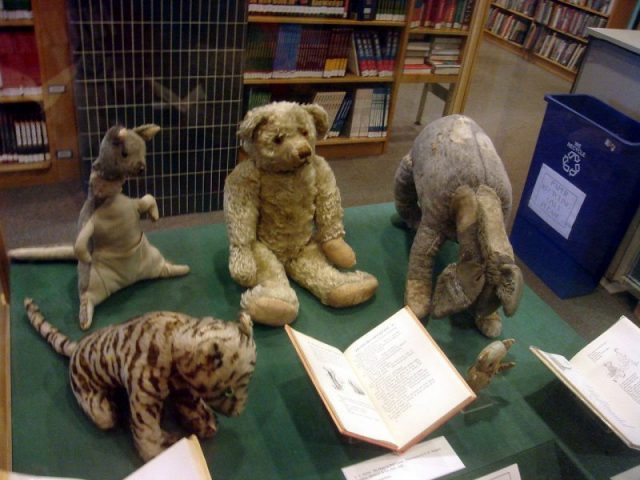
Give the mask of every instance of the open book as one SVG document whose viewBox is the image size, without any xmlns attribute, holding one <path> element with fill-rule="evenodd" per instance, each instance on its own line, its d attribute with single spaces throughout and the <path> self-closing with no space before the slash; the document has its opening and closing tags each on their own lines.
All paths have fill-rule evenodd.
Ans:
<svg viewBox="0 0 640 480">
<path fill-rule="evenodd" d="M 582 401 L 615 433 L 631 448 L 640 449 L 640 348 L 640 329 L 623 315 L 615 324 L 581 350 L 570 361 L 558 354 L 547 353 L 531 345 L 530 350 Z"/>
<path fill-rule="evenodd" d="M 208 467 L 199 442 L 194 435 L 182 439 L 129 475 L 123 480 L 212 480 Z M 45 477 L 33 475 L 0 471 L 0 480 L 80 480 L 75 478 L 64 477 Z"/>
<path fill-rule="evenodd" d="M 336 348 L 296 331 L 289 326 L 285 328 L 302 362 L 338 428 L 342 434 L 385 447 L 398 452 L 404 451 L 446 422 L 477 397 L 409 308 L 404 308 L 351 344 L 343 353 Z"/>
</svg>

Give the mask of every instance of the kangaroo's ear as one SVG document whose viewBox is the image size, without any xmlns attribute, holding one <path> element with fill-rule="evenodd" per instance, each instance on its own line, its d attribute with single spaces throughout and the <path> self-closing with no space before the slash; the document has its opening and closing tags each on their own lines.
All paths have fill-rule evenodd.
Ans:
<svg viewBox="0 0 640 480">
<path fill-rule="evenodd" d="M 161 127 L 155 124 L 145 124 L 134 128 L 133 131 L 136 133 L 146 141 L 149 141 L 160 131 Z"/>
<path fill-rule="evenodd" d="M 118 124 L 113 126 L 107 131 L 105 135 L 105 139 L 110 143 L 115 146 L 121 145 L 126 137 L 126 128 Z"/>
<path fill-rule="evenodd" d="M 317 139 L 323 139 L 327 133 L 329 129 L 330 125 L 328 124 L 329 120 L 328 115 L 324 108 L 317 104 L 309 104 L 305 105 L 302 105 L 302 108 L 310 114 L 313 119 L 317 134 Z"/>
<path fill-rule="evenodd" d="M 268 121 L 271 112 L 271 108 L 270 104 L 265 106 L 254 108 L 247 113 L 239 126 L 237 134 L 243 146 L 252 142 L 254 136 L 258 129 Z"/>
</svg>

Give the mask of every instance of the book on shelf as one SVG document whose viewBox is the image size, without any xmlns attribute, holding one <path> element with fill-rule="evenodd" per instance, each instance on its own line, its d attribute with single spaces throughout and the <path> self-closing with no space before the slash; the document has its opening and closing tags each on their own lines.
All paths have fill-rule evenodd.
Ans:
<svg viewBox="0 0 640 480">
<path fill-rule="evenodd" d="M 617 322 L 594 340 L 588 344 L 569 360 L 561 355 L 543 351 L 531 345 L 530 349 L 536 357 L 612 431 L 628 446 L 636 450 L 640 449 L 640 354 L 638 348 L 640 341 L 640 328 L 623 315 Z"/>
<path fill-rule="evenodd" d="M 43 114 L 39 105 L 35 103 L 26 103 L 24 104 L 14 104 L 2 105 L 0 109 L 0 165 L 17 163 L 24 164 L 48 161 L 49 155 L 48 138 Z"/>
<path fill-rule="evenodd" d="M 266 90 L 261 90 L 254 88 L 249 88 L 247 96 L 247 111 L 257 107 L 263 106 L 269 104 L 271 101 L 271 92 Z"/>
<path fill-rule="evenodd" d="M 474 0 L 425 0 L 420 21 L 420 26 L 430 28 L 440 29 L 449 28 L 468 30 L 474 6 Z"/>
<path fill-rule="evenodd" d="M 284 327 L 306 370 L 338 429 L 342 434 L 399 452 L 406 450 L 449 420 L 477 397 L 414 314 L 408 308 L 404 308 L 356 340 L 343 352 L 332 346 L 297 331 L 289 326 Z"/>
<path fill-rule="evenodd" d="M 403 73 L 407 75 L 424 75 L 433 73 L 433 65 L 423 60 L 420 64 L 409 64 L 405 63 L 403 67 Z"/>
<path fill-rule="evenodd" d="M 0 96 L 11 96 L 38 95 L 42 93 L 39 59 L 35 34 L 32 29 L 23 29 L 0 30 L 0 75 L 2 79 L 2 86 L 0 90 Z"/>
<path fill-rule="evenodd" d="M 533 52 L 540 56 L 544 57 L 566 67 L 571 70 L 575 70 L 583 54 L 586 49 L 586 45 L 575 40 L 556 34 L 556 32 L 547 30 L 542 27 L 535 40 L 535 43 L 532 48 Z"/>
<path fill-rule="evenodd" d="M 328 125 L 332 126 L 334 123 L 339 110 L 343 102 L 347 92 L 345 91 L 319 91 L 315 93 L 312 103 L 318 104 L 324 108 L 328 115 Z"/>
<path fill-rule="evenodd" d="M 249 0 L 248 5 L 248 14 L 263 15 L 261 14 L 274 15 L 301 16 L 321 16 L 343 18 L 347 17 L 349 5 L 349 0 L 334 0 L 322 2 L 315 1 L 309 2 L 304 2 L 300 1 L 294 2 L 283 2 L 279 0 Z"/>
<path fill-rule="evenodd" d="M 296 24 L 284 24 L 280 25 L 253 23 L 248 28 L 245 56 L 244 79 L 343 77 L 348 71 L 359 76 L 393 76 L 400 37 L 400 33 L 396 28 L 380 31 L 369 29 L 356 29 L 340 27 L 326 28 Z"/>
<path fill-rule="evenodd" d="M 328 139 L 329 138 L 339 137 L 345 125 L 353 104 L 353 96 L 351 92 L 347 92 L 342 102 L 334 120 L 329 131 L 327 135 Z"/>
<path fill-rule="evenodd" d="M 33 19 L 33 14 L 30 0 L 2 0 L 0 3 L 0 20 L 16 20 Z"/>
<path fill-rule="evenodd" d="M 392 21 L 403 22 L 406 18 L 407 0 L 377 0 L 374 19 L 384 21 Z M 356 3 L 363 0 L 350 0 Z"/>
<path fill-rule="evenodd" d="M 323 74 L 324 78 L 341 77 L 346 74 L 347 62 L 350 46 L 350 40 L 354 30 L 348 28 L 334 28 L 330 33 Z"/>
<path fill-rule="evenodd" d="M 410 26 L 412 28 L 416 28 L 421 26 L 421 24 L 425 9 L 425 0 L 415 0 L 414 7 L 411 15 Z M 432 0 L 426 0 L 426 4 L 427 3 Z"/>
<path fill-rule="evenodd" d="M 347 127 L 347 137 L 352 138 L 367 136 L 367 131 L 372 97 L 373 93 L 373 89 L 369 88 L 362 88 L 356 90 L 353 104 Z M 363 130 L 363 125 L 367 125 L 367 127 Z"/>
</svg>

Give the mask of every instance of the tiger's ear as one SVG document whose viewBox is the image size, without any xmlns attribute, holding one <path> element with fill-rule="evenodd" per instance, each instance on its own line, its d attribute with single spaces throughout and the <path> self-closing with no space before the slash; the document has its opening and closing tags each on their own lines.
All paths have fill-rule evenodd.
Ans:
<svg viewBox="0 0 640 480">
<path fill-rule="evenodd" d="M 253 328 L 253 323 L 249 314 L 245 311 L 241 311 L 238 318 L 238 326 L 240 333 L 246 335 L 248 339 L 252 338 Z"/>
</svg>

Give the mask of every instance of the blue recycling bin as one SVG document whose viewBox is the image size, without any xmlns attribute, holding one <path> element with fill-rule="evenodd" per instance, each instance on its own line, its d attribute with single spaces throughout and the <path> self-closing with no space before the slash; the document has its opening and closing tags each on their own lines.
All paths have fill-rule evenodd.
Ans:
<svg viewBox="0 0 640 480">
<path fill-rule="evenodd" d="M 516 255 L 560 298 L 567 298 L 588 294 L 594 290 L 604 274 L 640 203 L 640 123 L 625 115 L 598 99 L 587 94 L 545 95 L 547 107 L 532 161 L 510 237 Z"/>
</svg>

